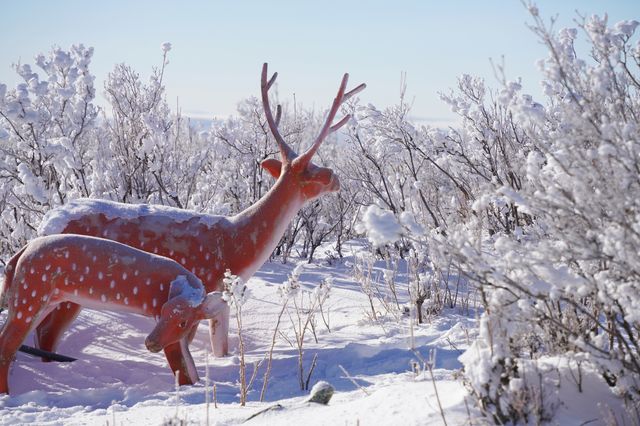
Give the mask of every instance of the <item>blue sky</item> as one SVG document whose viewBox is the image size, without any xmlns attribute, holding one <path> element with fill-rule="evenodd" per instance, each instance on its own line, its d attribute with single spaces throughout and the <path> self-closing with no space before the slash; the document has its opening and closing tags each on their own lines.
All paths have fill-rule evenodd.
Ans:
<svg viewBox="0 0 640 426">
<path fill-rule="evenodd" d="M 98 104 L 104 105 L 102 90 L 105 77 L 116 63 L 126 62 L 146 77 L 161 60 L 161 43 L 167 41 L 173 44 L 165 79 L 169 103 L 174 106 L 177 100 L 184 114 L 201 117 L 224 117 L 234 113 L 238 101 L 250 95 L 258 96 L 261 63 L 268 61 L 271 70 L 280 72 L 278 91 L 281 97 L 291 99 L 294 92 L 298 102 L 307 107 L 324 108 L 329 106 L 343 73 L 350 72 L 352 87 L 364 81 L 369 87 L 360 95 L 363 101 L 383 108 L 399 100 L 401 72 L 407 72 L 408 98 L 413 100 L 412 114 L 420 120 L 442 122 L 452 117 L 438 97 L 438 92 L 455 86 L 457 75 L 468 73 L 493 79 L 489 58 L 499 59 L 504 54 L 508 77 L 521 77 L 531 92 L 537 91 L 539 77 L 534 62 L 546 53 L 525 25 L 531 19 L 519 0 L 389 1 L 279 1 L 275 0 L 201 1 L 42 1 L 12 0 L 1 5 L 3 21 L 0 29 L 0 82 L 15 85 L 18 81 L 10 64 L 18 62 L 33 63 L 33 57 L 55 45 L 67 47 L 76 42 L 95 47 L 91 68 L 96 77 Z M 560 26 L 571 25 L 576 10 L 587 15 L 608 12 L 611 23 L 623 19 L 640 19 L 638 0 L 545 0 L 536 2 L 543 16 L 559 15 Z"/>
</svg>

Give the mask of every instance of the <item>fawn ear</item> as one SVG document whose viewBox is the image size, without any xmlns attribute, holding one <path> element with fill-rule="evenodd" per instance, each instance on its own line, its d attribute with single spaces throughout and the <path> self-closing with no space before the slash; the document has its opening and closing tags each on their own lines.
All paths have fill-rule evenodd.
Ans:
<svg viewBox="0 0 640 426">
<path fill-rule="evenodd" d="M 263 160 L 261 163 L 261 167 L 263 168 L 270 173 L 276 179 L 280 177 L 282 165 L 281 161 L 271 158 L 270 158 Z"/>
<path fill-rule="evenodd" d="M 187 286 L 189 286 L 186 276 L 182 275 L 178 275 L 170 284 L 169 295 L 168 300 L 172 299 L 182 294 Z"/>
<path fill-rule="evenodd" d="M 227 303 L 223 300 L 221 292 L 218 291 L 207 294 L 202 304 L 202 309 L 203 319 L 210 319 L 214 317 L 223 311 L 223 310 L 228 309 Z"/>
</svg>

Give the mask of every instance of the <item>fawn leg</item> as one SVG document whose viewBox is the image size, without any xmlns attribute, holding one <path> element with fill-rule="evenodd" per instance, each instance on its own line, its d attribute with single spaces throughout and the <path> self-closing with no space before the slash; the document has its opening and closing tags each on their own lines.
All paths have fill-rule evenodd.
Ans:
<svg viewBox="0 0 640 426">
<path fill-rule="evenodd" d="M 164 348 L 165 355 L 171 369 L 175 374 L 179 374 L 178 381 L 179 385 L 193 384 L 197 382 L 199 378 L 197 372 L 194 362 L 188 349 L 187 338 L 183 338 L 179 341 L 169 345 Z"/>
<path fill-rule="evenodd" d="M 62 302 L 38 324 L 35 335 L 36 347 L 43 350 L 51 352 L 55 351 L 62 336 L 76 318 L 82 309 L 80 305 L 69 302 Z M 50 361 L 47 359 L 43 358 L 44 363 Z"/>
<path fill-rule="evenodd" d="M 210 330 L 210 336 L 213 353 L 215 357 L 223 357 L 229 354 L 228 346 L 229 320 L 230 310 L 228 306 L 225 306 L 225 308 L 213 318 L 209 320 Z"/>
<path fill-rule="evenodd" d="M 9 369 L 10 365 L 13 360 L 18 349 L 30 331 L 33 326 L 32 318 L 15 309 L 10 309 L 6 320 L 0 332 L 0 394 L 9 393 L 8 378 Z"/>
</svg>

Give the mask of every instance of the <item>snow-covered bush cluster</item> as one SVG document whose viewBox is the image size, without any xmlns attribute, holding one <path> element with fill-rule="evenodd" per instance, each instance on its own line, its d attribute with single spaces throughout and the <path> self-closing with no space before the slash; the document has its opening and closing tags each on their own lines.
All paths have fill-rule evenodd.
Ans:
<svg viewBox="0 0 640 426">
<path fill-rule="evenodd" d="M 640 43 L 636 33 L 638 21 L 624 21 L 612 25 L 598 15 L 578 21 L 577 28 L 556 30 L 531 7 L 532 30 L 548 50 L 548 57 L 539 61 L 545 99 L 535 100 L 524 91 L 522 81 L 507 81 L 501 66 L 496 67 L 500 85 L 497 91 L 489 88 L 483 80 L 466 75 L 460 77 L 457 89 L 441 97 L 461 119 L 461 125 L 447 129 L 416 128 L 409 123 L 404 104 L 381 111 L 370 106 L 357 109 L 358 124 L 351 129 L 352 150 L 348 171 L 361 182 L 363 199 L 377 206 L 365 209 L 360 225 L 383 256 L 417 258 L 414 253 L 427 253 L 427 263 L 413 261 L 424 283 L 453 263 L 477 286 L 484 307 L 479 338 L 463 358 L 468 386 L 488 416 L 496 421 L 537 422 L 551 419 L 557 406 L 548 395 L 556 393 L 549 379 L 551 360 L 596 371 L 613 393 L 624 399 L 635 422 L 640 395 L 640 321 L 637 315 L 640 290 Z M 582 52 L 578 38 L 583 38 L 588 49 Z M 412 297 L 414 304 L 427 299 Z M 409 285 L 416 290 L 417 280 Z"/>
</svg>

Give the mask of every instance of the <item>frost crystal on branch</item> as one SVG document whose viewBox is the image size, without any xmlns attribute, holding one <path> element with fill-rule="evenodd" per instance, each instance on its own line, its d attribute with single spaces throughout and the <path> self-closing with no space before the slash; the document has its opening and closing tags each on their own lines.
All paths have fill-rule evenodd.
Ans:
<svg viewBox="0 0 640 426">
<path fill-rule="evenodd" d="M 223 283 L 224 290 L 223 291 L 222 299 L 232 306 L 236 306 L 241 307 L 247 301 L 250 296 L 250 292 L 241 277 L 233 274 L 227 269 L 224 274 Z"/>
</svg>

